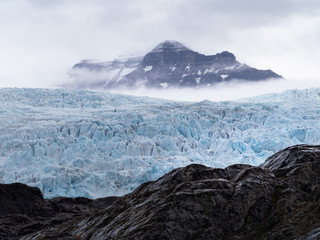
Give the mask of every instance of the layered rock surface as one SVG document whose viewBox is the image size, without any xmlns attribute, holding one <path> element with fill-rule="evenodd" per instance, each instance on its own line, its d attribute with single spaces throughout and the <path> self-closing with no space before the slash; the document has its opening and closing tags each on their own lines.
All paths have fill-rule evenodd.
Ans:
<svg viewBox="0 0 320 240">
<path fill-rule="evenodd" d="M 131 193 L 122 197 L 114 197 L 92 200 L 81 198 L 72 199 L 68 198 L 43 199 L 40 191 L 20 184 L 6 185 L 1 185 L 0 205 L 9 207 L 0 209 L 1 223 L 1 239 L 138 239 L 304 239 L 311 240 L 320 238 L 320 146 L 296 145 L 285 149 L 271 156 L 260 166 L 253 166 L 241 164 L 232 165 L 226 168 L 211 168 L 201 165 L 195 164 L 173 170 L 156 181 L 143 184 Z"/>
<path fill-rule="evenodd" d="M 207 87 L 221 82 L 225 82 L 233 80 L 256 81 L 266 80 L 272 78 L 281 78 L 283 77 L 270 70 L 259 70 L 237 61 L 235 55 L 227 51 L 224 51 L 215 55 L 206 55 L 193 51 L 177 41 L 165 41 L 156 46 L 154 49 L 142 57 L 120 58 L 110 62 L 105 62 L 83 61 L 75 65 L 69 73 L 72 80 L 67 86 L 75 88 L 106 88 L 104 89 L 143 87 L 153 88 L 182 87 Z"/>
</svg>

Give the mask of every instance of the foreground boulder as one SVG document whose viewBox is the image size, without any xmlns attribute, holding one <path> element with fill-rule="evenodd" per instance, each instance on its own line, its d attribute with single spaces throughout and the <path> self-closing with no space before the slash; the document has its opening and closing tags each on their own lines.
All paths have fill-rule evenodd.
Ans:
<svg viewBox="0 0 320 240">
<path fill-rule="evenodd" d="M 133 192 L 125 196 L 91 200 L 83 198 L 59 198 L 48 200 L 43 199 L 41 192 L 36 189 L 19 184 L 1 185 L 0 212 L 0 239 L 137 239 L 310 239 L 320 239 L 320 146 L 299 145 L 287 148 L 275 154 L 267 159 L 263 165 L 257 167 L 246 165 L 236 164 L 223 169 L 215 169 L 195 164 L 173 170 L 156 181 L 143 184 Z"/>
</svg>

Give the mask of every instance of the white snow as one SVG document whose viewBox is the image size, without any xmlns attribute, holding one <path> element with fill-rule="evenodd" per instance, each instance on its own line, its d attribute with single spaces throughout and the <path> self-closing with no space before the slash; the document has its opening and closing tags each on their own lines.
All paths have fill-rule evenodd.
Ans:
<svg viewBox="0 0 320 240">
<path fill-rule="evenodd" d="M 142 69 L 146 72 L 147 72 L 152 70 L 152 66 L 147 66 Z"/>
<path fill-rule="evenodd" d="M 161 87 L 163 88 L 167 88 L 168 87 L 168 83 L 166 82 L 164 83 L 160 83 Z"/>
<path fill-rule="evenodd" d="M 227 78 L 229 75 L 225 74 L 222 74 L 220 75 L 223 80 Z"/>
<path fill-rule="evenodd" d="M 108 86 L 108 84 L 120 81 L 123 77 L 137 68 L 142 60 L 142 57 L 133 57 L 131 58 L 125 57 L 108 62 L 101 62 L 86 60 L 80 62 L 86 66 L 82 67 L 73 68 L 68 72 L 69 78 L 67 82 L 62 85 L 69 88 L 84 88 L 88 89 L 95 88 L 99 85 L 104 83 L 104 86 Z"/>
<path fill-rule="evenodd" d="M 173 67 L 170 67 L 171 71 L 175 71 L 176 67 L 175 66 L 171 66 Z"/>
<path fill-rule="evenodd" d="M 117 80 L 115 81 L 118 82 L 123 78 L 123 77 L 136 69 L 137 68 L 123 68 L 119 74 L 119 76 Z"/>
<path fill-rule="evenodd" d="M 238 65 L 234 65 L 225 67 L 224 66 L 224 70 L 232 70 Z"/>
<path fill-rule="evenodd" d="M 239 64 L 236 68 L 237 69 L 239 69 L 243 67 L 244 65 L 244 63 Z"/>
<path fill-rule="evenodd" d="M 190 67 L 191 69 L 190 65 L 187 65 L 185 69 L 185 71 L 190 71 Z"/>
<path fill-rule="evenodd" d="M 156 179 L 171 169 L 193 163 L 198 163 L 214 167 L 224 167 L 234 163 L 259 164 L 272 154 L 288 146 L 296 144 L 320 144 L 320 89 L 295 90 L 252 98 L 236 102 L 222 102 L 218 103 L 207 101 L 196 103 L 188 103 L 99 92 L 38 89 L 0 89 L 0 183 L 20 182 L 40 188 L 46 197 L 65 196 L 73 197 L 82 196 L 94 198 L 128 193 L 144 182 Z"/>
<path fill-rule="evenodd" d="M 188 74 L 184 74 L 180 77 L 183 78 L 190 75 L 190 73 Z"/>
<path fill-rule="evenodd" d="M 195 78 L 195 80 L 198 86 L 200 84 L 201 78 L 202 77 L 199 77 Z"/>
</svg>

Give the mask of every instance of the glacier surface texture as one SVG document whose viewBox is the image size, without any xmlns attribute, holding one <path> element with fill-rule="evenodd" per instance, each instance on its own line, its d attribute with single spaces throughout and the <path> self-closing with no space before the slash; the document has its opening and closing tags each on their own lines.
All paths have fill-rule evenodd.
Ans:
<svg viewBox="0 0 320 240">
<path fill-rule="evenodd" d="M 232 102 L 215 102 L 205 101 L 197 103 L 179 102 L 98 92 L 37 89 L 0 89 L 0 183 L 20 182 L 33 186 L 39 187 L 47 198 L 59 196 L 98 198 L 113 195 L 122 195 L 128 193 L 144 182 L 156 179 L 174 168 L 194 163 L 198 163 L 213 167 L 224 167 L 231 164 L 240 163 L 256 165 L 261 163 L 270 155 L 290 145 L 305 143 L 310 144 L 320 144 L 320 89 L 315 88 L 304 90 L 292 90 L 279 94 L 273 94 Z"/>
</svg>

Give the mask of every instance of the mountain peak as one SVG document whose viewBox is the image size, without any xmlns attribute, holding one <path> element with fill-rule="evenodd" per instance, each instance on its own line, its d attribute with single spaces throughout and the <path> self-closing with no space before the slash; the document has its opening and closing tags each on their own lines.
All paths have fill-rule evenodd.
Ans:
<svg viewBox="0 0 320 240">
<path fill-rule="evenodd" d="M 117 59 L 111 62 L 99 63 L 84 62 L 75 65 L 70 75 L 73 79 L 77 79 L 75 85 L 91 85 L 97 88 L 96 86 L 101 86 L 106 89 L 110 89 L 131 87 L 149 87 L 156 88 L 177 87 L 181 88 L 186 87 L 209 87 L 221 82 L 231 81 L 235 79 L 249 81 L 261 81 L 272 78 L 283 78 L 270 70 L 259 70 L 237 61 L 235 55 L 229 51 L 224 51 L 215 55 L 207 55 L 199 53 L 188 48 L 180 42 L 171 40 L 167 40 L 160 43 L 143 57 L 133 58 Z M 96 79 L 94 84 L 90 81 L 86 81 L 89 75 L 91 79 Z"/>
<path fill-rule="evenodd" d="M 177 41 L 171 40 L 167 40 L 163 42 L 162 42 L 155 47 L 152 51 L 153 52 L 171 51 L 189 51 L 191 50 L 179 42 Z"/>
</svg>

